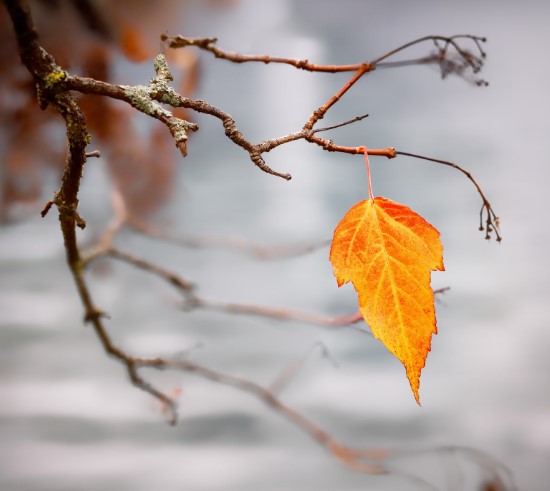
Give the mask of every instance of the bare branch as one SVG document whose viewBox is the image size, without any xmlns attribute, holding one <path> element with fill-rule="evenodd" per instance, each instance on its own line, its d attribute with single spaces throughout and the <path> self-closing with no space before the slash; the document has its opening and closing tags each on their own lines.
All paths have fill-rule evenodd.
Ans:
<svg viewBox="0 0 550 491">
<path fill-rule="evenodd" d="M 177 237 L 169 234 L 146 223 L 129 218 L 128 223 L 133 229 L 147 236 L 190 249 L 220 248 L 225 249 L 233 249 L 248 254 L 257 259 L 267 261 L 284 259 L 292 257 L 296 257 L 310 253 L 330 245 L 331 240 L 323 240 L 315 242 L 309 242 L 268 246 L 263 246 L 250 242 L 238 237 L 210 236 L 192 237 Z"/>
<path fill-rule="evenodd" d="M 65 76 L 57 76 L 60 72 L 53 58 L 39 46 L 28 7 L 19 1 L 5 2 L 17 33 L 22 61 L 34 76 L 42 95 L 42 105 L 51 104 L 65 120 L 67 131 L 68 155 L 59 190 L 56 194 L 53 203 L 58 209 L 68 264 L 73 276 L 84 307 L 85 321 L 90 322 L 108 354 L 125 362 L 129 376 L 133 384 L 152 395 L 168 407 L 172 407 L 171 422 L 176 423 L 175 404 L 170 398 L 153 387 L 137 374 L 133 360 L 122 351 L 112 345 L 102 322 L 103 312 L 94 306 L 91 295 L 83 276 L 82 262 L 76 236 L 76 225 L 83 229 L 84 223 L 77 212 L 78 202 L 77 197 L 86 157 L 85 149 L 89 140 L 85 119 L 78 105 L 72 96 L 65 92 L 56 93 L 52 80 L 62 80 Z M 44 215 L 52 205 L 47 205 L 44 211 Z"/>
<path fill-rule="evenodd" d="M 308 60 L 301 60 L 263 55 L 242 55 L 238 53 L 231 53 L 218 48 L 215 45 L 217 38 L 186 38 L 180 35 L 171 37 L 163 33 L 161 40 L 167 43 L 170 48 L 181 48 L 193 46 L 212 53 L 217 58 L 224 59 L 235 63 L 258 62 L 266 64 L 287 64 L 303 70 L 314 72 L 326 72 L 331 73 L 355 71 L 359 70 L 366 63 L 362 63 L 349 65 L 319 65 L 310 63 Z"/>
<path fill-rule="evenodd" d="M 311 63 L 307 60 L 302 60 L 264 55 L 244 55 L 223 50 L 216 46 L 217 38 L 186 38 L 180 35 L 170 36 L 163 34 L 160 39 L 171 48 L 195 47 L 213 54 L 216 58 L 223 59 L 235 63 L 257 62 L 267 64 L 286 64 L 305 71 L 333 73 L 358 71 L 367 64 L 369 66 L 368 71 L 381 67 L 394 67 L 415 64 L 436 64 L 440 65 L 443 77 L 452 72 L 462 76 L 465 65 L 470 67 L 475 74 L 481 69 L 486 54 L 480 44 L 486 42 L 486 38 L 473 35 L 466 35 L 462 34 L 451 36 L 431 35 L 416 39 L 390 51 L 370 62 L 364 61 L 360 63 L 344 65 L 321 65 Z M 385 60 L 415 45 L 420 44 L 430 40 L 437 49 L 437 54 L 430 56 L 406 61 L 384 63 Z M 480 55 L 474 55 L 459 44 L 461 40 L 472 41 Z M 448 51 L 449 46 L 453 48 L 461 61 L 454 61 Z M 476 80 L 476 84 L 483 85 L 487 83 L 481 80 Z"/>
<path fill-rule="evenodd" d="M 326 240 L 308 243 L 302 243 L 267 246 L 263 246 L 252 243 L 236 237 L 217 237 L 213 236 L 195 237 L 185 237 L 181 238 L 166 236 L 159 233 L 151 236 L 188 248 L 193 249 L 215 248 L 234 249 L 250 255 L 260 260 L 278 260 L 305 255 L 330 245 L 330 240 Z"/>
<path fill-rule="evenodd" d="M 388 454 L 377 450 L 357 449 L 341 444 L 322 428 L 305 416 L 284 403 L 271 391 L 251 381 L 214 370 L 190 361 L 181 359 L 173 360 L 162 358 L 132 358 L 132 364 L 137 367 L 144 367 L 164 370 L 169 368 L 191 373 L 214 382 L 229 386 L 248 393 L 261 400 L 273 410 L 283 416 L 294 424 L 302 431 L 308 434 L 325 448 L 335 457 L 351 468 L 358 472 L 369 474 L 383 474 L 387 473 L 381 462 Z"/>
<path fill-rule="evenodd" d="M 350 124 L 364 119 L 366 115 L 326 128 L 314 129 L 314 125 L 345 95 L 354 84 L 373 68 L 373 64 L 363 63 L 338 67 L 334 66 L 311 65 L 306 62 L 284 58 L 274 58 L 263 56 L 247 56 L 226 53 L 214 46 L 215 38 L 186 39 L 180 36 L 170 37 L 164 35 L 162 39 L 172 47 L 195 46 L 213 53 L 218 57 L 239 63 L 253 61 L 284 63 L 301 68 L 308 67 L 314 71 L 351 71 L 352 66 L 355 73 L 328 101 L 313 112 L 300 131 L 281 137 L 254 144 L 245 138 L 230 115 L 204 101 L 190 99 L 177 94 L 167 84 L 172 78 L 164 55 L 158 55 L 155 64 L 156 77 L 152 79 L 150 86 L 118 86 L 82 77 L 66 76 L 63 83 L 66 88 L 84 93 L 102 95 L 126 101 L 137 109 L 161 121 L 168 126 L 184 156 L 187 154 L 186 139 L 186 129 L 197 130 L 198 126 L 173 117 L 171 113 L 157 103 L 168 104 L 174 107 L 181 107 L 212 116 L 220 120 L 224 127 L 226 136 L 248 153 L 252 162 L 264 172 L 289 180 L 292 176 L 274 170 L 266 164 L 261 154 L 268 152 L 281 145 L 301 139 L 317 144 L 327 151 L 356 154 L 356 148 L 337 145 L 330 140 L 324 140 L 314 135 L 319 132 Z M 454 37 L 428 36 L 408 43 L 376 59 L 375 64 L 411 46 L 429 40 L 435 43 L 445 40 L 445 46 L 441 48 L 437 59 L 438 63 L 449 62 L 447 54 L 448 46 L 453 46 L 468 66 L 478 70 L 481 66 L 481 61 L 460 47 L 456 40 L 463 38 L 472 39 L 480 49 L 479 42 L 483 39 L 473 36 L 459 35 Z M 382 152 L 370 148 L 369 155 L 383 155 L 393 159 L 395 153 L 386 149 Z M 427 59 L 421 61 L 426 64 Z"/>
<path fill-rule="evenodd" d="M 282 309 L 252 304 L 245 304 L 212 300 L 205 299 L 195 292 L 193 284 L 176 274 L 142 258 L 124 252 L 112 247 L 102 249 L 95 249 L 83 260 L 83 266 L 87 266 L 100 257 L 107 256 L 126 262 L 161 278 L 177 288 L 183 294 L 185 301 L 184 308 L 187 310 L 202 309 L 234 314 L 257 316 L 276 320 L 289 321 L 296 321 L 326 327 L 346 327 L 364 321 L 360 311 L 354 314 L 335 317 L 329 317 L 317 314 L 287 309 Z M 358 329 L 362 332 L 370 335 L 369 331 Z"/>
<path fill-rule="evenodd" d="M 282 309 L 252 304 L 243 304 L 210 300 L 204 299 L 196 296 L 190 308 L 197 307 L 209 310 L 238 314 L 265 317 L 285 321 L 292 320 L 310 324 L 328 327 L 343 327 L 352 325 L 364 321 L 360 312 L 350 315 L 346 315 L 335 317 L 329 317 L 321 315 L 286 309 Z M 370 332 L 361 329 L 361 331 L 371 336 Z"/>
</svg>

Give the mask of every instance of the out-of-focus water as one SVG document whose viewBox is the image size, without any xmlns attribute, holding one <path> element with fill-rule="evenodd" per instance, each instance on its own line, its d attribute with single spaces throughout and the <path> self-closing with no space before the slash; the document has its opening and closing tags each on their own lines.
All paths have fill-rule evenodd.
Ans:
<svg viewBox="0 0 550 491">
<path fill-rule="evenodd" d="M 440 80 L 434 68 L 416 67 L 377 71 L 363 80 L 326 118 L 329 125 L 368 112 L 367 121 L 332 132 L 338 144 L 396 148 L 456 161 L 474 173 L 502 220 L 503 243 L 486 243 L 476 228 L 480 202 L 471 184 L 452 169 L 406 158 L 373 160 L 375 193 L 409 205 L 442 231 L 447 272 L 433 274 L 433 287 L 452 287 L 438 306 L 439 331 L 421 378 L 422 407 L 416 406 L 401 366 L 378 342 L 352 329 L 330 330 L 300 324 L 203 312 L 184 313 L 173 307 L 178 295 L 161 281 L 117 263 L 108 275 L 91 275 L 97 303 L 112 316 L 108 324 L 116 342 L 137 354 L 170 354 L 203 345 L 190 356 L 202 363 L 266 385 L 317 342 L 324 343 L 338 367 L 314 353 L 284 394 L 284 400 L 310 416 L 338 439 L 355 446 L 424 450 L 439 446 L 469 446 L 492 455 L 510 468 L 520 489 L 539 491 L 550 489 L 550 332 L 548 319 L 550 226 L 545 212 L 550 163 L 546 146 L 550 105 L 548 55 L 550 4 L 543 2 L 466 2 L 245 1 L 228 10 L 210 10 L 196 2 L 181 23 L 182 35 L 219 37 L 219 46 L 236 51 L 307 58 L 318 63 L 350 63 L 374 57 L 402 43 L 425 34 L 473 33 L 489 37 L 487 66 L 481 75 L 491 82 L 488 88 L 476 88 L 458 79 Z M 4 490 L 217 490 L 428 489 L 401 476 L 371 477 L 344 469 L 309 438 L 248 395 L 183 374 L 150 374 L 161 388 L 182 387 L 180 424 L 169 428 L 152 400 L 130 385 L 123 370 L 103 354 L 92 332 L 81 325 L 82 310 L 65 263 L 57 221 L 53 215 L 0 229 L 0 488 Z M 348 208 L 367 194 L 362 158 L 328 154 L 299 142 L 267 154 L 269 165 L 294 175 L 288 183 L 257 171 L 242 151 L 225 142 L 219 122 L 200 117 L 201 131 L 190 141 L 190 155 L 182 165 L 180 190 L 167 213 L 175 234 L 235 236 L 264 245 L 325 240 Z M 229 250 L 187 250 L 126 235 L 119 242 L 124 248 L 171 268 L 197 283 L 203 296 L 222 300 L 284 307 L 333 315 L 353 312 L 356 298 L 351 288 L 336 289 L 326 249 L 283 261 L 259 262 Z M 245 135 L 255 142 L 298 130 L 311 112 L 339 88 L 347 76 L 303 73 L 284 66 L 234 65 L 204 55 L 200 96 L 232 114 Z M 464 464 L 464 477 L 446 452 L 427 452 L 393 465 L 429 478 L 442 489 L 475 489 L 473 465 Z M 93 224 L 82 238 L 91 238 L 108 218 L 108 192 L 100 163 L 88 169 L 82 193 L 82 212 Z"/>
</svg>

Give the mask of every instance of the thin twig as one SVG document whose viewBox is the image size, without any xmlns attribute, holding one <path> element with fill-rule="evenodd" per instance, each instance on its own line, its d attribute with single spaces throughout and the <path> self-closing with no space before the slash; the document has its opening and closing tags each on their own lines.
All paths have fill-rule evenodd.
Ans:
<svg viewBox="0 0 550 491">
<path fill-rule="evenodd" d="M 289 321 L 290 320 L 315 325 L 329 327 L 343 327 L 352 325 L 363 321 L 362 313 L 358 312 L 351 315 L 345 315 L 334 317 L 329 317 L 317 314 L 287 309 L 282 309 L 252 304 L 245 304 L 204 299 L 196 296 L 193 300 L 194 302 L 191 307 L 198 307 L 208 310 L 245 315 L 258 316 L 270 318 L 277 320 Z M 371 336 L 371 333 L 362 329 L 361 331 Z"/>
<path fill-rule="evenodd" d="M 396 155 L 402 155 L 424 160 L 452 167 L 464 174 L 474 185 L 483 202 L 480 213 L 480 221 L 479 230 L 481 231 L 485 230 L 485 239 L 489 240 L 491 237 L 491 233 L 495 233 L 497 242 L 501 242 L 502 238 L 499 232 L 499 219 L 496 215 L 490 203 L 485 196 L 480 186 L 470 173 L 457 164 L 449 161 L 434 158 L 402 151 L 395 151 Z M 483 224 L 485 214 L 485 226 Z"/>
<path fill-rule="evenodd" d="M 137 367 L 151 368 L 164 370 L 169 368 L 189 372 L 214 382 L 233 387 L 241 391 L 246 392 L 261 400 L 272 409 L 283 416 L 309 435 L 329 451 L 332 455 L 340 460 L 347 466 L 358 472 L 369 474 L 383 474 L 387 473 L 380 461 L 388 454 L 375 450 L 357 449 L 341 444 L 322 428 L 305 416 L 281 401 L 272 391 L 249 380 L 216 371 L 185 359 L 172 360 L 163 358 L 132 358 L 132 364 Z"/>
<path fill-rule="evenodd" d="M 486 42 L 486 38 L 473 35 L 466 35 L 460 34 L 448 37 L 439 35 L 430 35 L 422 37 L 406 43 L 396 48 L 391 50 L 371 61 L 372 65 L 376 66 L 382 61 L 390 57 L 415 45 L 428 41 L 436 42 L 438 41 L 442 41 L 454 47 L 459 54 L 468 53 L 460 47 L 456 41 L 458 39 L 468 39 L 474 41 L 480 53 L 481 57 L 485 57 L 485 53 L 481 47 L 480 42 Z"/>
<path fill-rule="evenodd" d="M 312 115 L 303 127 L 303 131 L 311 131 L 316 123 L 325 116 L 329 109 L 341 99 L 347 91 L 351 89 L 365 74 L 372 70 L 371 64 L 362 64 L 344 86 L 340 89 L 324 104 L 312 113 Z"/>
<path fill-rule="evenodd" d="M 126 253 L 116 248 L 110 248 L 104 251 L 105 256 L 109 256 L 135 266 L 140 269 L 145 270 L 163 278 L 168 282 L 180 290 L 186 293 L 190 292 L 194 289 L 194 285 L 171 271 L 131 254 Z"/>
<path fill-rule="evenodd" d="M 331 240 L 323 240 L 314 242 L 276 245 L 270 246 L 264 246 L 253 243 L 238 237 L 209 236 L 193 237 L 176 237 L 157 229 L 152 228 L 147 224 L 134 222 L 133 219 L 129 224 L 137 231 L 147 236 L 190 249 L 220 248 L 221 249 L 233 249 L 248 254 L 257 259 L 267 261 L 286 259 L 305 255 L 326 247 L 330 244 Z"/>
<path fill-rule="evenodd" d="M 486 42 L 486 38 L 472 35 L 461 35 L 448 37 L 436 35 L 434 36 L 426 36 L 404 44 L 401 46 L 390 51 L 374 60 L 372 63 L 376 68 L 392 68 L 410 65 L 431 64 L 436 64 L 440 66 L 441 74 L 443 79 L 450 74 L 455 74 L 467 79 L 470 79 L 464 74 L 467 68 L 475 75 L 480 71 L 483 65 L 486 54 L 482 48 L 481 43 Z M 432 41 L 436 49 L 436 53 L 429 56 L 413 59 L 388 62 L 383 61 L 412 46 L 427 41 Z M 457 40 L 469 40 L 473 42 L 479 54 L 473 54 L 459 45 Z M 474 77 L 473 82 L 479 86 L 487 86 L 489 82 Z M 451 54 L 449 51 L 449 47 L 455 48 Z M 444 43 L 442 47 L 440 43 Z"/>
<path fill-rule="evenodd" d="M 284 388 L 286 388 L 296 375 L 307 359 L 317 347 L 321 350 L 322 357 L 331 361 L 334 367 L 338 366 L 337 362 L 332 358 L 326 345 L 320 341 L 309 347 L 304 355 L 297 360 L 290 363 L 282 371 L 272 383 L 269 387 L 270 391 L 275 394 L 280 394 Z"/>
<path fill-rule="evenodd" d="M 363 114 L 365 115 L 358 116 L 350 120 L 345 121 L 341 123 L 337 124 L 327 127 L 316 129 L 312 131 L 313 134 L 321 132 L 327 131 L 338 128 L 358 122 L 368 117 L 370 115 L 366 114 Z"/>
<path fill-rule="evenodd" d="M 181 238 L 173 237 L 166 237 L 158 236 L 159 238 L 179 245 L 183 247 L 195 249 L 212 248 L 228 248 L 238 250 L 251 255 L 260 260 L 278 260 L 305 255 L 330 245 L 330 240 L 317 241 L 319 242 L 289 244 L 269 246 L 262 246 L 234 237 L 185 237 Z"/>
<path fill-rule="evenodd" d="M 290 58 L 276 57 L 265 55 L 244 55 L 237 53 L 228 52 L 216 47 L 217 38 L 186 38 L 180 35 L 174 36 L 169 36 L 164 33 L 161 37 L 161 41 L 166 42 L 170 48 L 181 48 L 193 46 L 212 53 L 216 58 L 223 59 L 236 63 L 258 62 L 266 64 L 287 64 L 303 70 L 314 72 L 326 72 L 331 73 L 357 71 L 364 63 L 353 64 L 349 65 L 320 65 L 311 63 L 307 60 L 298 60 Z"/>
</svg>

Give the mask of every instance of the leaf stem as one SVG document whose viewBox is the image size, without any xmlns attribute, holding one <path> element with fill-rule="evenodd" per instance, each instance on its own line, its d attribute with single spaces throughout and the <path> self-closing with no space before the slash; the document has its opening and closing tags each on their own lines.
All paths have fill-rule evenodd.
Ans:
<svg viewBox="0 0 550 491">
<path fill-rule="evenodd" d="M 357 153 L 363 153 L 365 158 L 366 167 L 368 179 L 368 183 L 369 199 L 373 200 L 374 198 L 372 186 L 371 175 L 370 165 L 367 148 L 364 146 L 360 146 L 356 148 Z"/>
</svg>

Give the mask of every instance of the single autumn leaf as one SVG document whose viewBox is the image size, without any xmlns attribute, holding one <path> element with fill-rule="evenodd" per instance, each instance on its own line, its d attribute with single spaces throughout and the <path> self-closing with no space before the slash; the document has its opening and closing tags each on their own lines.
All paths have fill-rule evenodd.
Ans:
<svg viewBox="0 0 550 491">
<path fill-rule="evenodd" d="M 382 197 L 376 197 L 358 203 L 350 209 L 335 230 L 330 252 L 330 258 L 338 286 L 351 281 L 358 293 L 360 311 L 376 337 L 404 364 L 411 388 L 418 404 L 420 375 L 430 348 L 432 334 L 437 333 L 433 291 L 430 285 L 431 271 L 444 270 L 441 244 L 438 231 L 419 215 L 407 207 Z"/>
</svg>

